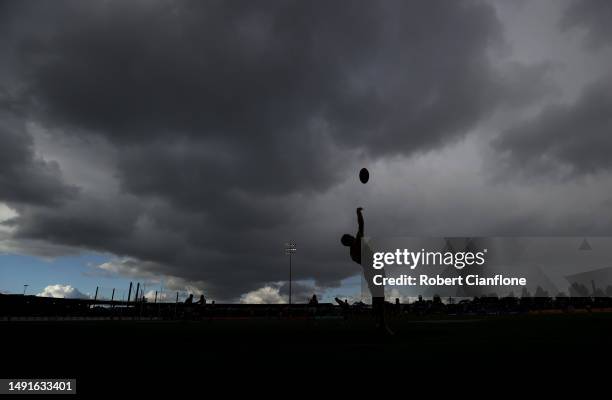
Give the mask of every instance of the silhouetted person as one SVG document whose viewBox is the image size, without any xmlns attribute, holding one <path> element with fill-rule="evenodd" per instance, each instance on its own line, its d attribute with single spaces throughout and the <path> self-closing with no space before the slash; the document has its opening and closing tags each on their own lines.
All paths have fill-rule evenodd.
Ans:
<svg viewBox="0 0 612 400">
<path fill-rule="evenodd" d="M 337 297 L 334 299 L 336 302 L 340 307 L 341 308 L 344 319 L 347 320 L 349 316 L 350 307 L 348 303 L 348 301 L 344 301 L 340 299 Z"/>
<path fill-rule="evenodd" d="M 313 294 L 312 298 L 309 301 L 309 305 L 318 305 L 318 300 L 316 294 Z"/>
<path fill-rule="evenodd" d="M 336 302 L 343 310 L 348 309 L 349 306 L 347 301 L 343 301 L 337 297 L 335 297 L 335 300 Z"/>
<path fill-rule="evenodd" d="M 205 295 L 201 295 L 199 301 L 195 304 L 203 305 L 201 306 L 206 305 L 206 300 L 204 296 Z"/>
<path fill-rule="evenodd" d="M 193 304 L 193 294 L 190 294 L 188 298 L 185 300 L 185 304 L 189 305 Z"/>
<path fill-rule="evenodd" d="M 361 266 L 372 297 L 372 307 L 378 328 L 387 332 L 392 333 L 386 325 L 384 315 L 385 300 L 384 297 L 384 285 L 374 285 L 373 279 L 376 274 L 384 275 L 384 269 L 376 270 L 372 267 L 373 253 L 369 247 L 362 249 L 362 240 L 364 236 L 364 227 L 363 208 L 360 207 L 356 209 L 358 225 L 358 230 L 355 237 L 349 234 L 344 234 L 341 238 L 341 243 L 350 249 L 350 256 L 353 261 Z M 362 262 L 362 250 L 364 251 L 364 262 Z"/>
<path fill-rule="evenodd" d="M 360 206 L 356 211 L 357 212 L 358 226 L 358 231 L 355 237 L 349 234 L 344 234 L 341 239 L 343 245 L 350 248 L 350 256 L 353 261 L 361 265 L 361 240 L 364 235 L 364 221 L 362 211 L 363 210 Z"/>
</svg>

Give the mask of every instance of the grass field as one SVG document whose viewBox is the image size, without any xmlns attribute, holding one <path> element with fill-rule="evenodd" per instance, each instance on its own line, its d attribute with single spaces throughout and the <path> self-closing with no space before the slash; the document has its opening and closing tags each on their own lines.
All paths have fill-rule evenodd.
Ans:
<svg viewBox="0 0 612 400">
<path fill-rule="evenodd" d="M 594 314 L 530 315 L 518 316 L 429 319 L 406 319 L 390 321 L 396 335 L 389 337 L 377 335 L 370 320 L 219 320 L 207 322 L 115 321 L 85 322 L 2 322 L 0 328 L 8 346 L 3 356 L 4 376 L 76 377 L 86 382 L 127 379 L 137 373 L 152 377 L 216 372 L 231 374 L 246 372 L 278 371 L 288 367 L 299 371 L 314 367 L 318 371 L 357 370 L 371 366 L 423 368 L 460 368 L 464 366 L 501 366 L 532 367 L 541 365 L 550 368 L 571 366 L 574 360 L 610 359 L 612 340 L 612 313 Z"/>
</svg>

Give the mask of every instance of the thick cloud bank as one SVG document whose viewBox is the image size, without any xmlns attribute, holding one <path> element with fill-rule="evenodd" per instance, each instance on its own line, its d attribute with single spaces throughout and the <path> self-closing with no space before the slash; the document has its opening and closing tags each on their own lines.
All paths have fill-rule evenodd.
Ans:
<svg viewBox="0 0 612 400">
<path fill-rule="evenodd" d="M 342 233 L 354 230 L 354 207 L 364 205 L 369 226 L 381 234 L 469 232 L 520 231 L 520 219 L 535 231 L 556 227 L 532 218 L 544 201 L 520 186 L 509 197 L 490 188 L 477 161 L 487 150 L 510 158 L 510 165 L 534 164 L 543 151 L 553 163 L 570 164 L 579 172 L 599 171 L 609 166 L 605 153 L 610 144 L 601 133 L 609 128 L 607 92 L 599 86 L 585 89 L 584 97 L 569 105 L 550 104 L 530 121 L 501 126 L 496 123 L 539 103 L 551 91 L 546 62 L 523 63 L 511 59 L 513 45 L 504 34 L 507 23 L 496 6 L 483 1 L 374 2 L 234 1 L 112 1 L 89 3 L 79 1 L 39 2 L 4 2 L 0 18 L 0 49 L 5 56 L 0 64 L 0 199 L 18 214 L 1 223 L 11 229 L 5 247 L 32 254 L 67 249 L 102 251 L 117 257 L 101 270 L 127 276 L 163 276 L 222 300 L 283 301 L 284 295 L 274 283 L 286 280 L 287 261 L 283 256 L 283 243 L 290 238 L 298 242 L 295 279 L 310 280 L 319 288 L 333 286 L 357 272 L 337 240 Z M 520 215 L 499 216 L 511 196 L 534 199 Z M 371 165 L 372 180 L 366 187 L 356 182 L 356 172 L 366 164 Z M 587 23 L 591 14 L 584 11 L 578 19 L 558 23 L 561 31 Z M 459 189 L 451 171 L 475 172 Z M 480 204 L 486 212 L 469 221 L 473 204 Z M 595 21 L 592 35 L 606 35 Z M 581 141 L 573 134 L 579 127 L 587 141 Z M 466 139 L 478 144 L 464 153 Z M 494 136 L 494 146 L 483 150 Z"/>
</svg>

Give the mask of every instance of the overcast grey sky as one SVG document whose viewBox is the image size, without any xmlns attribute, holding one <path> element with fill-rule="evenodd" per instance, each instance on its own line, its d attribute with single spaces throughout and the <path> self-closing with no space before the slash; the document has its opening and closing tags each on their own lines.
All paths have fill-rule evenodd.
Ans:
<svg viewBox="0 0 612 400">
<path fill-rule="evenodd" d="M 0 251 L 49 257 L 76 252 L 104 252 L 114 257 L 100 269 L 129 277 L 167 277 L 223 300 L 232 300 L 282 281 L 286 275 L 282 243 L 292 237 L 298 244 L 296 279 L 314 281 L 318 289 L 337 287 L 343 279 L 359 273 L 338 241 L 342 233 L 355 231 L 354 208 L 364 206 L 367 235 L 467 236 L 478 235 L 612 235 L 612 135 L 612 27 L 612 3 L 608 1 L 314 1 L 169 1 L 39 2 L 0 1 L 0 239 Z M 372 180 L 364 186 L 357 179 L 358 170 L 368 166 Z"/>
</svg>

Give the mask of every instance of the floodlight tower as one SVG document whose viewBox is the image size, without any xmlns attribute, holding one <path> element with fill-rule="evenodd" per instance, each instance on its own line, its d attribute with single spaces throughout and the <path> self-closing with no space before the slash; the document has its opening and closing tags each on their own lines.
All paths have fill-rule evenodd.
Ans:
<svg viewBox="0 0 612 400">
<path fill-rule="evenodd" d="M 294 241 L 290 241 L 286 243 L 285 244 L 285 254 L 289 256 L 289 305 L 293 304 L 292 303 L 292 255 L 295 254 L 296 250 L 297 250 L 296 245 Z"/>
</svg>

